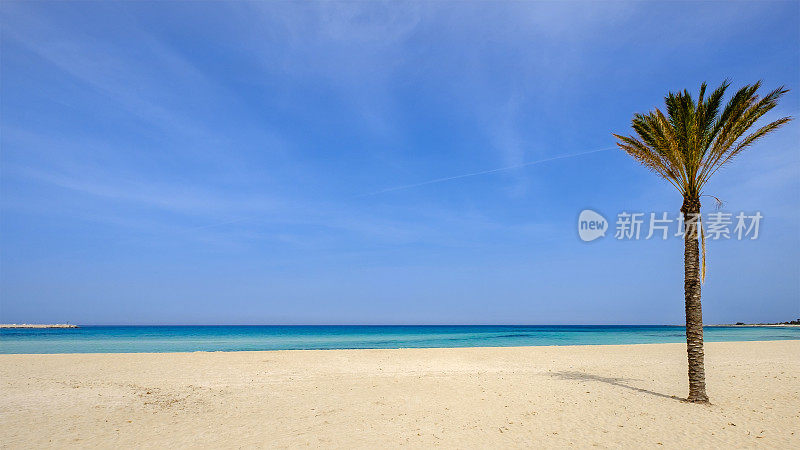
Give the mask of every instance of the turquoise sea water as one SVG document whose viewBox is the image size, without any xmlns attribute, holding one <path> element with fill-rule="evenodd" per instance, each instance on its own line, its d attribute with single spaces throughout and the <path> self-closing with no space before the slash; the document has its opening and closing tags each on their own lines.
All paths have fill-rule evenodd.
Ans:
<svg viewBox="0 0 800 450">
<path fill-rule="evenodd" d="M 629 344 L 685 342 L 684 328 L 675 326 L 87 326 L 75 329 L 0 329 L 0 353 L 92 353 L 147 352 L 236 351 L 303 349 L 406 348 L 508 346 L 576 345 L 591 344 Z M 705 338 L 706 342 L 800 339 L 800 328 L 782 327 L 706 327 Z"/>
</svg>

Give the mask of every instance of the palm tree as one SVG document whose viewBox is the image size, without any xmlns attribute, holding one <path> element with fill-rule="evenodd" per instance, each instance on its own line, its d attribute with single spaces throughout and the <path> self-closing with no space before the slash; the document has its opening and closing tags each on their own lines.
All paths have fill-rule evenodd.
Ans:
<svg viewBox="0 0 800 450">
<path fill-rule="evenodd" d="M 702 224 L 699 228 L 702 190 L 711 176 L 759 139 L 791 120 L 787 117 L 776 120 L 746 134 L 761 117 L 777 105 L 778 100 L 789 90 L 780 87 L 761 97 L 757 94 L 762 82 L 744 86 L 733 95 L 721 111 L 722 99 L 730 83 L 726 80 L 706 98 L 706 83 L 701 84 L 697 103 L 688 91 L 670 93 L 665 97 L 666 115 L 657 108 L 645 114 L 638 113 L 633 116 L 632 127 L 638 137 L 613 134 L 618 140 L 617 145 L 639 162 L 671 183 L 683 195 L 683 202 L 680 210 L 684 218 L 684 284 L 689 386 L 688 402 L 708 403 L 705 385 L 701 293 L 700 261 L 698 243 L 698 227 L 701 240 L 703 235 Z M 705 246 L 703 246 L 703 277 L 705 276 Z"/>
</svg>

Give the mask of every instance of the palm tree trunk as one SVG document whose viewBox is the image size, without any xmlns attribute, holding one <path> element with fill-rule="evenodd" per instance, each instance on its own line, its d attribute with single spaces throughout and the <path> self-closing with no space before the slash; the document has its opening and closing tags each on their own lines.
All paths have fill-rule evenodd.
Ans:
<svg viewBox="0 0 800 450">
<path fill-rule="evenodd" d="M 704 403 L 708 402 L 705 385 L 702 312 L 701 303 L 701 284 L 699 272 L 700 265 L 698 241 L 700 205 L 699 198 L 685 197 L 681 210 L 685 218 L 684 227 L 685 250 L 684 254 L 685 276 L 685 307 L 688 362 L 689 392 L 687 400 L 691 402 Z"/>
</svg>

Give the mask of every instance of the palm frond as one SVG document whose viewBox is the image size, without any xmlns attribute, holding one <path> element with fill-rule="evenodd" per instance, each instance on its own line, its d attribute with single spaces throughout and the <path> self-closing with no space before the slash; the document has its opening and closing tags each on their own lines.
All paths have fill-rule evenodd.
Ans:
<svg viewBox="0 0 800 450">
<path fill-rule="evenodd" d="M 760 83 L 756 83 L 752 86 L 746 86 L 737 93 L 736 102 L 732 99 L 726 108 L 726 113 L 730 108 L 730 113 L 726 117 L 727 122 L 721 129 L 702 164 L 699 176 L 699 184 L 701 188 L 715 172 L 743 150 L 762 137 L 790 121 L 791 117 L 784 117 L 760 128 L 749 136 L 743 137 L 752 126 L 764 115 L 775 107 L 781 96 L 789 91 L 782 86 L 770 92 L 762 98 L 758 98 L 755 87 L 760 86 Z"/>
</svg>

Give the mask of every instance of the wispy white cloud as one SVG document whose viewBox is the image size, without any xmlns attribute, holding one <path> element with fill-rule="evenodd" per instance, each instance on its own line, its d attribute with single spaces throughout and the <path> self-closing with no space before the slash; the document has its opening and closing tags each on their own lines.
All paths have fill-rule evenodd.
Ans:
<svg viewBox="0 0 800 450">
<path fill-rule="evenodd" d="M 241 108 L 243 103 L 239 96 L 201 71 L 186 58 L 132 20 L 121 21 L 117 25 L 127 44 L 123 46 L 87 32 L 75 35 L 71 24 L 51 19 L 49 15 L 35 12 L 16 6 L 3 9 L 3 37 L 34 53 L 57 69 L 105 97 L 152 130 L 159 130 L 159 134 L 180 144 L 168 146 L 168 151 L 201 160 L 208 160 L 218 164 L 236 163 L 230 156 L 233 141 L 231 137 L 216 130 L 222 113 L 227 110 Z M 284 151 L 287 143 L 268 123 L 261 122 L 258 129 L 247 130 L 263 141 L 265 150 L 277 153 Z"/>
</svg>

